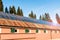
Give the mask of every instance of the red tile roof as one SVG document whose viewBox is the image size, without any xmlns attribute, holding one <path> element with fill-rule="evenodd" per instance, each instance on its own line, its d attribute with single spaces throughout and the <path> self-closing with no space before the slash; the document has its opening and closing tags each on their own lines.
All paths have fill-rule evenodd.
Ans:
<svg viewBox="0 0 60 40">
<path fill-rule="evenodd" d="M 50 29 L 60 29 L 60 27 L 52 26 L 41 24 L 34 23 L 28 22 L 23 21 L 13 20 L 4 19 L 0 18 L 0 25 L 8 25 L 15 26 L 24 27 L 22 28 L 26 27 L 29 28 L 27 27 L 32 28 L 42 28 L 45 29 L 43 28 Z"/>
</svg>

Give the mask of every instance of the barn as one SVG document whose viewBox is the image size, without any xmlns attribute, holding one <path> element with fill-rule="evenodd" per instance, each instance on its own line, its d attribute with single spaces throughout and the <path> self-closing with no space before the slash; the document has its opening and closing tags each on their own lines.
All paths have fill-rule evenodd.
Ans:
<svg viewBox="0 0 60 40">
<path fill-rule="evenodd" d="M 0 12 L 0 40 L 60 40 L 60 25 L 58 24 L 56 24 L 54 23 L 41 20 L 34 19 L 26 17 L 24 17 L 12 14 L 8 13 Z"/>
</svg>

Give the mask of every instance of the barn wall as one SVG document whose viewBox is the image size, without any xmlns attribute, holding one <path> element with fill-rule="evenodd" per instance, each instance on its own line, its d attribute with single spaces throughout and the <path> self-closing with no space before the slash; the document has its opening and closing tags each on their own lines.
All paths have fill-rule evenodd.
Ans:
<svg viewBox="0 0 60 40">
<path fill-rule="evenodd" d="M 1 27 L 0 29 L 0 40 L 1 40 Z"/>
<path fill-rule="evenodd" d="M 56 34 L 55 30 L 51 30 L 53 31 L 49 30 L 48 31 L 47 29 L 45 34 L 44 31 L 45 30 L 39 29 L 38 33 L 36 33 L 36 29 L 28 29 L 31 31 L 29 33 L 25 33 L 25 29 L 20 28 L 16 28 L 18 31 L 15 33 L 11 33 L 11 32 L 10 28 L 1 28 L 1 34 L 0 32 L 1 36 L 1 39 L 3 40 L 4 39 L 8 39 L 6 40 L 10 39 L 14 39 L 18 40 L 16 39 L 27 40 L 49 40 L 53 39 L 51 40 L 56 39 L 60 39 L 60 31 L 56 31 L 58 32 Z"/>
<path fill-rule="evenodd" d="M 58 39 L 56 40 L 60 39 L 60 31 L 52 31 L 51 35 L 52 33 L 52 39 Z"/>
<path fill-rule="evenodd" d="M 8 28 L 1 28 L 1 33 L 10 33 L 10 29 Z"/>
<path fill-rule="evenodd" d="M 21 34 L 23 33 L 19 33 L 13 34 L 15 33 L 11 33 L 9 34 L 1 34 L 1 38 L 2 40 L 5 39 L 21 39 L 26 40 L 24 39 L 28 40 L 26 39 L 32 39 L 30 40 L 35 39 L 35 34 L 28 33 L 28 34 L 25 33 Z"/>
<path fill-rule="evenodd" d="M 1 40 L 1 33 L 0 35 L 0 40 Z"/>
<path fill-rule="evenodd" d="M 1 27 L 0 29 L 0 34 L 1 32 Z"/>
<path fill-rule="evenodd" d="M 27 40 L 35 40 L 36 36 L 34 35 L 36 35 L 35 30 L 28 29 L 31 31 L 29 33 L 25 33 L 25 29 L 22 29 L 16 28 L 17 30 L 17 32 L 13 33 L 12 34 L 10 28 L 2 28 L 2 30 L 0 31 L 2 31 L 1 35 L 1 39 L 3 40 L 16 39 L 17 40 L 18 39 L 25 40 L 29 39 Z"/>
<path fill-rule="evenodd" d="M 40 30 L 40 33 L 36 33 L 36 40 L 46 40 L 51 39 L 50 31 L 48 29 L 47 33 L 44 33 L 44 30 Z"/>
</svg>

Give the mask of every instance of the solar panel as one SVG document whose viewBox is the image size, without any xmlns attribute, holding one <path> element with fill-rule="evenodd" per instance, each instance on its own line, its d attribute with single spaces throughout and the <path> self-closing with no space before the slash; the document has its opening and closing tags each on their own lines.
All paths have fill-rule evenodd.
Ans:
<svg viewBox="0 0 60 40">
<path fill-rule="evenodd" d="M 10 19 L 16 20 L 14 16 L 12 15 L 10 15 Z"/>
<path fill-rule="evenodd" d="M 13 20 L 17 20 L 30 22 L 42 24 L 53 25 L 58 26 L 56 25 L 60 26 L 59 24 L 57 24 L 45 21 L 41 20 L 38 20 L 26 17 L 19 16 L 8 13 L 0 12 L 0 18 L 4 18 Z"/>
<path fill-rule="evenodd" d="M 2 14 L 4 13 L 0 13 L 1 18 L 4 18 L 9 19 L 9 17 L 5 14 L 7 13 Z"/>
</svg>

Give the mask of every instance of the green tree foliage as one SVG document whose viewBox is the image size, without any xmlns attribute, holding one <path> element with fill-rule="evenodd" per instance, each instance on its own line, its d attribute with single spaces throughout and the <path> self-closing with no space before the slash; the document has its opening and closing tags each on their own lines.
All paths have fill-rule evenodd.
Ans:
<svg viewBox="0 0 60 40">
<path fill-rule="evenodd" d="M 23 13 L 22 8 L 21 10 L 19 6 L 17 10 L 17 15 L 22 16 L 23 16 Z"/>
<path fill-rule="evenodd" d="M 33 18 L 33 11 L 31 11 L 31 13 L 29 15 L 30 18 Z"/>
<path fill-rule="evenodd" d="M 5 13 L 9 13 L 7 6 L 5 9 Z"/>
<path fill-rule="evenodd" d="M 60 25 L 60 18 L 58 14 L 56 12 L 56 17 L 57 23 L 59 23 Z"/>
<path fill-rule="evenodd" d="M 45 13 L 45 19 L 47 22 L 50 18 L 49 13 Z"/>
<path fill-rule="evenodd" d="M 3 4 L 2 0 L 0 0 L 0 11 L 3 11 Z"/>
<path fill-rule="evenodd" d="M 11 5 L 9 8 L 9 11 L 12 15 L 13 13 L 13 11 Z"/>
<path fill-rule="evenodd" d="M 12 6 L 9 7 L 9 12 L 12 14 L 16 14 L 16 10 L 14 6 L 10 7 Z"/>
<path fill-rule="evenodd" d="M 40 20 L 44 20 L 47 21 L 52 22 L 51 17 L 50 19 L 49 13 L 45 13 L 45 14 L 41 16 L 40 14 Z"/>
<path fill-rule="evenodd" d="M 42 19 L 41 14 L 39 18 L 41 21 Z"/>
<path fill-rule="evenodd" d="M 20 7 L 18 7 L 17 11 L 17 15 L 21 15 L 20 12 Z"/>
<path fill-rule="evenodd" d="M 21 16 L 23 16 L 23 12 L 21 8 L 20 13 L 21 11 Z"/>
<path fill-rule="evenodd" d="M 14 6 L 12 6 L 12 10 L 13 14 L 16 14 L 16 10 Z"/>
<path fill-rule="evenodd" d="M 33 17 L 36 19 L 36 15 L 35 13 Z"/>
<path fill-rule="evenodd" d="M 29 15 L 30 18 L 32 18 L 36 19 L 36 14 L 32 13 L 34 12 L 32 10 L 31 13 Z"/>
</svg>

